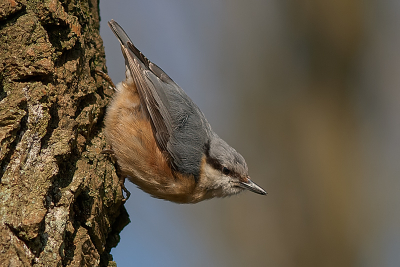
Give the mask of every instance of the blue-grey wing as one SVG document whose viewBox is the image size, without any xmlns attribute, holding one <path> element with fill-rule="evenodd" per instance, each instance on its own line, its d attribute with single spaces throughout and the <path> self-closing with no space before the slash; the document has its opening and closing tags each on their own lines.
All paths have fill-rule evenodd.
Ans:
<svg viewBox="0 0 400 267">
<path fill-rule="evenodd" d="M 197 178 L 200 174 L 200 166 L 205 144 L 207 143 L 208 132 L 212 130 L 201 111 L 178 85 L 160 68 L 145 57 L 133 44 L 125 32 L 115 21 L 111 20 L 109 24 L 113 32 L 119 39 L 126 62 L 136 86 L 141 100 L 141 104 L 150 119 L 155 139 L 159 148 L 169 159 L 172 167 L 180 172 L 188 174 L 192 174 Z"/>
</svg>

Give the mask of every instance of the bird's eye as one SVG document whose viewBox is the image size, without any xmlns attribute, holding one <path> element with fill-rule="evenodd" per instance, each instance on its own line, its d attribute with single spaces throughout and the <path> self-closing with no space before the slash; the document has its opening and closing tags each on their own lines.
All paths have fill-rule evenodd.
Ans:
<svg viewBox="0 0 400 267">
<path fill-rule="evenodd" d="M 228 168 L 224 167 L 223 168 L 222 170 L 223 174 L 228 175 L 230 174 L 230 170 Z"/>
</svg>

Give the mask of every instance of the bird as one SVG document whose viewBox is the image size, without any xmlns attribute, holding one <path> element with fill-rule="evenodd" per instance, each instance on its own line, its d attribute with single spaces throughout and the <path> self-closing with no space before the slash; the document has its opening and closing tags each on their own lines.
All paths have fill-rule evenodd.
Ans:
<svg viewBox="0 0 400 267">
<path fill-rule="evenodd" d="M 109 151 L 116 161 L 119 171 L 119 176 L 123 178 L 122 186 L 126 178 L 153 197 L 177 203 L 194 203 L 213 198 L 235 195 L 245 190 L 251 191 L 258 194 L 265 195 L 266 191 L 252 181 L 248 173 L 248 168 L 243 156 L 230 146 L 214 132 L 200 109 L 178 85 L 159 67 L 150 61 L 137 49 L 121 26 L 112 19 L 108 24 L 120 43 L 122 52 L 125 59 L 125 73 L 126 79 L 115 86 L 115 92 L 106 112 L 105 119 L 105 135 L 107 144 L 111 147 Z"/>
</svg>

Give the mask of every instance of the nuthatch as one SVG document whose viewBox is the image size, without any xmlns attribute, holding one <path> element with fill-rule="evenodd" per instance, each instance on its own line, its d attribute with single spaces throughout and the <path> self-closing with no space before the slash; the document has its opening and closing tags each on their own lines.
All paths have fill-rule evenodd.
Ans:
<svg viewBox="0 0 400 267">
<path fill-rule="evenodd" d="M 145 57 L 133 44 L 126 33 L 113 19 L 108 24 L 120 42 L 126 65 L 126 80 L 117 85 L 115 94 L 106 114 L 105 123 L 105 132 L 108 144 L 112 146 L 112 151 L 119 167 L 121 177 L 126 177 L 140 188 L 154 197 L 178 203 L 194 203 L 215 197 L 222 197 L 237 194 L 246 189 L 264 196 L 267 192 L 250 180 L 246 163 L 243 157 L 231 147 L 214 132 L 201 111 L 178 85 L 160 68 Z"/>
</svg>

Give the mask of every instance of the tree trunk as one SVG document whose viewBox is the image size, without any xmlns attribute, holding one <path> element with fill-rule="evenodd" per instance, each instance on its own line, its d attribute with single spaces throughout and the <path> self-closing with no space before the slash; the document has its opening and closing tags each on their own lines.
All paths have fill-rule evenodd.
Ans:
<svg viewBox="0 0 400 267">
<path fill-rule="evenodd" d="M 96 74 L 96 70 L 105 70 L 105 59 L 103 45 L 99 33 L 99 9 L 97 0 L 80 1 L 74 0 L 66 1 L 50 0 L 44 1 L 0 0 L 0 174 L 0 266 L 115 266 L 109 253 L 119 240 L 119 232 L 130 221 L 122 203 L 122 194 L 115 168 L 108 156 L 100 153 L 106 146 L 102 129 L 106 105 L 113 93 L 106 81 Z"/>
</svg>

